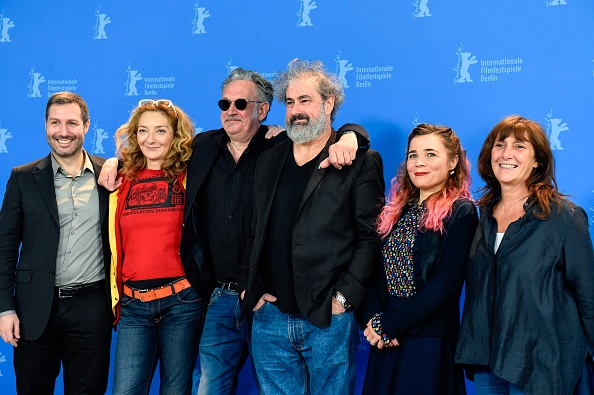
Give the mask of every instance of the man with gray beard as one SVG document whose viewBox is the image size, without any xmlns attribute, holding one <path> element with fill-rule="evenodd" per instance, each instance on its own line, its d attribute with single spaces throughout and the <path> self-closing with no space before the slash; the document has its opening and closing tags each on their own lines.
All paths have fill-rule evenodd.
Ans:
<svg viewBox="0 0 594 395">
<path fill-rule="evenodd" d="M 298 393 L 325 394 L 353 394 L 355 379 L 355 360 L 359 336 L 359 328 L 353 312 L 361 303 L 367 291 L 373 268 L 379 258 L 380 240 L 373 225 L 383 203 L 384 186 L 381 156 L 370 148 L 359 152 L 352 165 L 339 171 L 334 168 L 322 169 L 319 165 L 328 155 L 328 147 L 337 139 L 331 123 L 344 99 L 342 86 L 335 76 L 327 72 L 321 62 L 307 62 L 295 58 L 275 82 L 275 96 L 286 105 L 285 125 L 290 139 L 261 154 L 256 167 L 254 182 L 254 215 L 252 229 L 242 264 L 249 276 L 246 283 L 239 282 L 243 297 L 242 316 L 249 316 L 253 309 L 252 354 L 261 394 Z M 354 125 L 346 125 L 342 128 L 352 129 Z"/>
</svg>

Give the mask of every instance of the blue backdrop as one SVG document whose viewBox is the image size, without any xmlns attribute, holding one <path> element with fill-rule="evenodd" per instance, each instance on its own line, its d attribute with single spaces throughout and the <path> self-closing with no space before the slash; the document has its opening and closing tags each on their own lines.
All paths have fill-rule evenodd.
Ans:
<svg viewBox="0 0 594 395">
<path fill-rule="evenodd" d="M 458 132 L 474 165 L 485 134 L 504 116 L 515 113 L 540 121 L 547 131 L 557 162 L 557 179 L 561 189 L 588 212 L 594 233 L 594 132 L 594 3 L 590 0 L 440 0 L 302 0 L 98 1 L 66 1 L 0 0 L 0 193 L 4 188 L 12 167 L 45 156 L 49 150 L 44 137 L 44 108 L 48 97 L 56 91 L 69 90 L 80 94 L 90 105 L 91 125 L 84 148 L 97 155 L 114 156 L 114 132 L 141 98 L 170 98 L 194 118 L 198 131 L 220 128 L 219 113 L 220 83 L 235 66 L 256 70 L 270 78 L 294 57 L 322 60 L 344 82 L 346 98 L 335 125 L 351 122 L 363 124 L 371 134 L 373 147 L 382 153 L 388 183 L 403 158 L 407 133 L 419 122 L 446 124 Z M 11 394 L 14 390 L 11 347 L 1 343 L 0 348 L 0 392 Z M 256 393 L 249 370 L 243 369 L 241 393 Z M 283 124 L 283 105 L 274 103 L 268 122 Z M 361 346 L 358 373 L 364 374 L 367 348 Z M 474 174 L 473 191 L 482 185 L 481 180 Z M 153 385 L 152 393 L 158 393 L 158 385 Z M 60 381 L 56 393 L 63 393 Z"/>
</svg>

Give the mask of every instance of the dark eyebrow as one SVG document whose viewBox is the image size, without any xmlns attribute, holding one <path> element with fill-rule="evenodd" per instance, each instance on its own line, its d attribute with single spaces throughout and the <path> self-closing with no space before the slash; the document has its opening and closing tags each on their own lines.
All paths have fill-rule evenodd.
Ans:
<svg viewBox="0 0 594 395">
<path fill-rule="evenodd" d="M 430 151 L 438 152 L 438 150 L 431 148 L 428 148 L 421 150 L 426 152 Z M 409 150 L 408 152 L 410 153 L 411 152 L 418 152 L 415 150 Z"/>
<path fill-rule="evenodd" d="M 309 95 L 302 95 L 297 97 L 297 101 L 298 100 L 307 99 L 311 99 L 313 98 Z M 286 100 L 296 100 L 296 99 L 294 99 L 290 97 L 286 97 L 285 101 Z"/>
</svg>

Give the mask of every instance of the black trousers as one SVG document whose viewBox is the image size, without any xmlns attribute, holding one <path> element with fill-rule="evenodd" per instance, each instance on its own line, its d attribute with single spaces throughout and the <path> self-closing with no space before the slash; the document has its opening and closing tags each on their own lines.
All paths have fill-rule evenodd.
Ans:
<svg viewBox="0 0 594 395">
<path fill-rule="evenodd" d="M 34 341 L 19 340 L 18 345 L 14 350 L 14 365 L 16 377 L 17 395 L 53 395 L 56 379 L 60 371 L 60 363 L 63 367 L 64 394 L 70 395 L 79 394 L 104 394 L 107 389 L 109 370 L 112 324 L 108 308 L 105 286 L 84 295 L 60 299 L 55 292 L 50 318 L 47 326 L 40 338 Z"/>
</svg>

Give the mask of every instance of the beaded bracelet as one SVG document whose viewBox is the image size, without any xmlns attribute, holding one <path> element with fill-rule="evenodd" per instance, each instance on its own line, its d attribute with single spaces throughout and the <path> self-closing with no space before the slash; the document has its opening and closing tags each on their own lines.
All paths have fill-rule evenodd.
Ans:
<svg viewBox="0 0 594 395">
<path fill-rule="evenodd" d="M 388 347 L 391 340 L 383 331 L 383 329 L 381 325 L 381 317 L 380 317 L 382 313 L 376 313 L 372 318 L 371 322 L 371 326 L 374 331 L 380 336 L 381 336 L 381 340 L 384 342 L 384 346 Z"/>
</svg>

